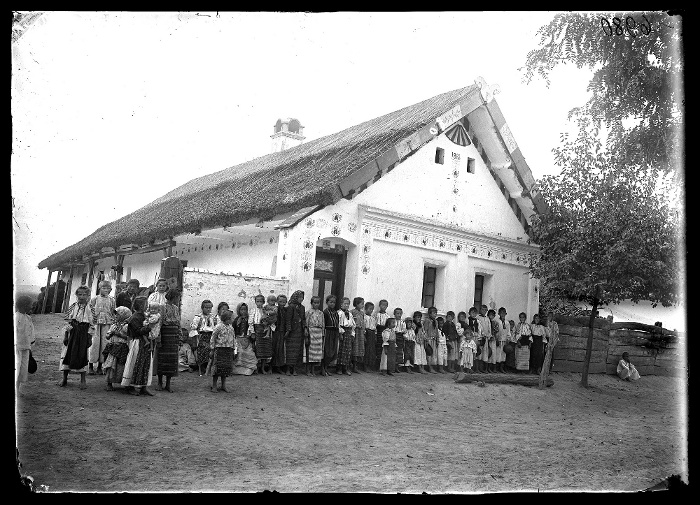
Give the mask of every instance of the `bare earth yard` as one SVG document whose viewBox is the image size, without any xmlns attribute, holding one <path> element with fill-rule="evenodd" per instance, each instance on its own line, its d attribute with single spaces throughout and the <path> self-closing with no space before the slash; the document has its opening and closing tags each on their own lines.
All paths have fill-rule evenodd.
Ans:
<svg viewBox="0 0 700 505">
<path fill-rule="evenodd" d="M 673 474 L 682 474 L 687 465 L 684 436 L 686 391 L 680 379 L 646 376 L 636 383 L 625 383 L 612 376 L 592 375 L 588 391 L 579 386 L 580 374 L 554 373 L 554 386 L 545 390 L 513 385 L 455 384 L 451 374 L 401 374 L 390 378 L 371 373 L 327 377 L 235 376 L 228 379 L 229 394 L 209 392 L 210 378 L 184 372 L 172 380 L 174 393 L 158 392 L 151 398 L 104 391 L 105 376 L 88 376 L 88 390 L 78 390 L 79 376 L 71 374 L 67 388 L 59 388 L 60 315 L 33 315 L 37 338 L 34 353 L 39 369 L 23 387 L 16 409 L 18 450 L 23 472 L 51 491 L 234 491 L 423 493 L 585 490 L 641 490 Z"/>
</svg>

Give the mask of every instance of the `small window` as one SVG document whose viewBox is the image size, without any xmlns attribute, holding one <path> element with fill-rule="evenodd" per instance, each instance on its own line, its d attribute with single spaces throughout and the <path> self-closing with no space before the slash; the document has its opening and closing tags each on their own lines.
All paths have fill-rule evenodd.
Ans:
<svg viewBox="0 0 700 505">
<path fill-rule="evenodd" d="M 435 163 L 442 164 L 444 164 L 444 149 L 437 147 L 436 150 L 435 159 Z"/>
<path fill-rule="evenodd" d="M 473 174 L 475 173 L 475 159 L 469 158 L 468 157 L 467 164 L 467 172 Z"/>
<path fill-rule="evenodd" d="M 483 275 L 476 275 L 475 278 L 474 302 L 474 306 L 479 310 L 482 304 L 483 295 L 484 277 Z"/>
<path fill-rule="evenodd" d="M 422 300 L 422 307 L 431 307 L 435 305 L 435 293 L 436 271 L 437 271 L 436 267 L 431 267 L 425 266 L 424 269 L 423 283 Z"/>
</svg>

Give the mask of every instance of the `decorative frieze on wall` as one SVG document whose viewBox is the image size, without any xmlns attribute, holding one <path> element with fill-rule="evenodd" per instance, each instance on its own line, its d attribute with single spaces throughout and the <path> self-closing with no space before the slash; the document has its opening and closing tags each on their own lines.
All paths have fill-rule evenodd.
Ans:
<svg viewBox="0 0 700 505">
<path fill-rule="evenodd" d="M 330 237 L 341 238 L 353 244 L 357 242 L 357 233 L 358 226 L 355 216 L 330 208 L 325 208 L 313 214 L 302 221 L 299 225 L 303 231 L 302 249 L 299 266 L 303 271 L 308 272 L 314 269 L 315 252 L 317 240 Z"/>
<path fill-rule="evenodd" d="M 464 239 L 437 232 L 430 232 L 405 226 L 367 221 L 363 225 L 363 241 L 370 242 L 375 239 L 401 244 L 405 244 L 440 251 L 456 254 L 462 254 L 494 261 L 522 266 L 529 266 L 528 253 L 522 252 L 496 245 L 480 243 L 473 240 Z M 369 268 L 371 249 L 366 252 L 366 260 L 363 249 L 362 263 Z"/>
</svg>

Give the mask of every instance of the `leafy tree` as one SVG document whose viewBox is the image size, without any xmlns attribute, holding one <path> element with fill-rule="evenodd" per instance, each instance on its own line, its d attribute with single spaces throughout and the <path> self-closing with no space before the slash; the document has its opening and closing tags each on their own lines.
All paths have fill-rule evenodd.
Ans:
<svg viewBox="0 0 700 505">
<path fill-rule="evenodd" d="M 578 122 L 580 127 L 592 127 L 597 136 L 604 124 L 607 134 L 606 149 L 615 155 L 618 162 L 630 166 L 655 167 L 665 174 L 675 170 L 681 159 L 682 145 L 681 138 L 684 112 L 683 79 L 683 54 L 681 44 L 681 18 L 661 12 L 641 13 L 569 13 L 556 15 L 552 21 L 538 30 L 540 41 L 537 48 L 528 53 L 524 73 L 524 82 L 529 83 L 535 75 L 544 79 L 549 87 L 549 73 L 559 65 L 572 63 L 579 67 L 595 71 L 587 89 L 592 95 L 586 104 L 570 111 L 569 118 Z M 683 172 L 676 170 L 678 178 Z"/>
<path fill-rule="evenodd" d="M 627 166 L 602 149 L 601 140 L 583 128 L 575 140 L 569 142 L 564 134 L 564 146 L 554 149 L 556 162 L 562 169 L 561 174 L 545 177 L 539 181 L 540 191 L 548 207 L 548 213 L 534 216 L 532 222 L 532 238 L 541 248 L 540 253 L 530 257 L 530 269 L 533 276 L 538 277 L 550 298 L 584 300 L 592 304 L 590 326 L 582 382 L 586 387 L 592 344 L 594 315 L 600 304 L 618 303 L 623 300 L 647 300 L 667 306 L 678 302 L 677 289 L 680 283 L 678 246 L 680 229 L 678 213 L 671 204 L 657 171 L 653 168 L 641 169 Z"/>
</svg>

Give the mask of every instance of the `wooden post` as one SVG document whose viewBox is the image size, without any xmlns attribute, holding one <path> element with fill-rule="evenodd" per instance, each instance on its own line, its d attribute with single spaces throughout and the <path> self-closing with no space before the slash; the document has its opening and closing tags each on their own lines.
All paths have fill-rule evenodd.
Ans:
<svg viewBox="0 0 700 505">
<path fill-rule="evenodd" d="M 74 265 L 70 266 L 69 276 L 63 301 L 62 312 L 66 312 L 68 308 L 69 304 L 70 296 L 72 285 L 72 280 L 74 272 Z"/>
<path fill-rule="evenodd" d="M 94 270 L 95 263 L 94 260 L 90 260 L 89 263 L 89 272 L 88 276 L 87 287 L 89 288 L 91 295 L 92 293 L 91 288 L 93 280 Z"/>
<path fill-rule="evenodd" d="M 62 272 L 62 270 L 57 270 L 57 278 L 55 283 L 54 294 L 50 313 L 52 314 L 55 313 L 56 305 L 58 297 L 59 286 L 59 282 Z"/>
<path fill-rule="evenodd" d="M 124 261 L 125 256 L 123 255 L 118 255 L 117 260 L 117 268 L 118 266 L 116 273 L 117 274 L 116 281 L 117 284 L 122 282 L 123 263 Z M 116 291 L 116 286 L 115 289 Z"/>
<path fill-rule="evenodd" d="M 48 296 L 52 271 L 53 270 L 49 269 L 48 272 L 47 284 L 45 290 L 42 304 L 41 313 L 42 314 L 46 313 L 45 312 Z"/>
</svg>

